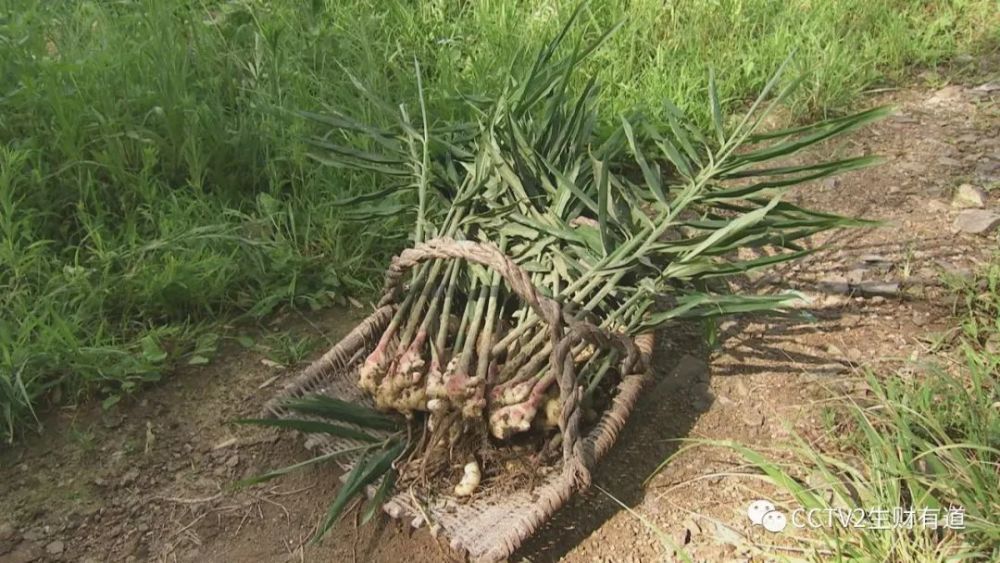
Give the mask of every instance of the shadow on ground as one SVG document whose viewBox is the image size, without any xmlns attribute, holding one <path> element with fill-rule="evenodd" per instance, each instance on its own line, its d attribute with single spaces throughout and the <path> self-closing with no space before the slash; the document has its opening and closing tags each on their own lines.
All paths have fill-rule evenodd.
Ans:
<svg viewBox="0 0 1000 563">
<path fill-rule="evenodd" d="M 618 441 L 593 474 L 593 486 L 589 490 L 576 495 L 514 553 L 510 561 L 527 560 L 540 563 L 559 560 L 624 508 L 617 501 L 629 507 L 639 504 L 645 495 L 643 482 L 663 461 L 676 452 L 698 418 L 712 404 L 706 360 L 708 353 L 695 326 L 683 327 L 685 334 L 671 338 L 663 334 L 657 336 L 660 342 L 653 361 L 654 379 L 637 404 Z M 606 490 L 614 499 L 600 490 Z"/>
</svg>

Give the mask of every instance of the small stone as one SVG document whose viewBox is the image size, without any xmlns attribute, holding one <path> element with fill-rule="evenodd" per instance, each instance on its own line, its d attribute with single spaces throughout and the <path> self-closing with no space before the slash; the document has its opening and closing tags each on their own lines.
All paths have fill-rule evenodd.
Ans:
<svg viewBox="0 0 1000 563">
<path fill-rule="evenodd" d="M 225 463 L 226 467 L 234 468 L 240 464 L 240 460 L 238 455 L 234 454 L 227 459 Z"/>
<path fill-rule="evenodd" d="M 962 86 L 954 85 L 950 85 L 937 90 L 927 101 L 928 104 L 933 105 L 944 105 L 961 99 L 964 89 Z"/>
<path fill-rule="evenodd" d="M 886 298 L 880 295 L 876 295 L 869 300 L 870 303 L 874 305 L 880 305 L 885 303 L 886 302 Z"/>
<path fill-rule="evenodd" d="M 891 194 L 895 194 L 899 192 L 900 192 L 901 188 L 899 186 L 893 185 L 888 188 L 888 193 Z"/>
<path fill-rule="evenodd" d="M 986 192 L 980 188 L 974 186 L 970 184 L 961 184 L 956 190 L 952 200 L 952 206 L 960 209 L 977 208 L 981 209 L 986 206 L 987 196 Z"/>
<path fill-rule="evenodd" d="M 861 282 L 852 288 L 856 294 L 866 297 L 873 297 L 877 296 L 888 297 L 896 297 L 900 294 L 901 288 L 900 284 L 896 282 Z"/>
<path fill-rule="evenodd" d="M 856 362 L 862 359 L 862 352 L 857 348 L 850 348 L 847 352 L 847 358 L 852 361 Z"/>
<path fill-rule="evenodd" d="M 46 534 L 44 529 L 40 528 L 33 528 L 28 530 L 23 533 L 23 539 L 30 541 L 37 541 L 45 537 Z"/>
<path fill-rule="evenodd" d="M 919 327 L 926 325 L 928 320 L 926 316 L 918 312 L 914 312 L 912 319 L 914 324 Z"/>
<path fill-rule="evenodd" d="M 834 357 L 839 358 L 844 356 L 843 352 L 836 346 L 831 344 L 827 347 L 826 351 L 828 355 Z"/>
<path fill-rule="evenodd" d="M 5 523 L 0 523 L 0 542 L 4 542 L 13 540 L 17 536 L 17 532 L 13 525 L 8 522 L 3 522 Z"/>
<path fill-rule="evenodd" d="M 1000 81 L 992 81 L 983 84 L 972 89 L 973 92 L 988 94 L 996 91 L 1000 91 Z"/>
<path fill-rule="evenodd" d="M 62 554 L 65 548 L 64 542 L 60 540 L 55 540 L 46 545 L 45 550 L 48 554 L 53 555 L 58 555 Z"/>
<path fill-rule="evenodd" d="M 818 284 L 818 289 L 824 292 L 836 294 L 845 294 L 849 293 L 850 287 L 848 280 L 842 278 L 832 277 L 820 281 Z"/>
<path fill-rule="evenodd" d="M 865 254 L 860 256 L 860 261 L 866 264 L 877 265 L 891 265 L 893 262 L 893 260 L 882 255 L 876 254 Z"/>
<path fill-rule="evenodd" d="M 983 234 L 994 230 L 1000 223 L 1000 214 L 991 210 L 973 209 L 960 212 L 956 217 L 952 226 L 955 231 L 973 234 Z"/>
</svg>

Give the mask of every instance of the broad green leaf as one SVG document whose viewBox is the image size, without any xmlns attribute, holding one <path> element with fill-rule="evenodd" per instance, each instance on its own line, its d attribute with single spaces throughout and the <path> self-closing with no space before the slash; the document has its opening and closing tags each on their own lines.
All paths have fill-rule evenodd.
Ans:
<svg viewBox="0 0 1000 563">
<path fill-rule="evenodd" d="M 204 365 L 210 362 L 209 358 L 199 355 L 193 355 L 188 359 L 187 364 L 190 365 Z"/>
<path fill-rule="evenodd" d="M 145 335 L 140 341 L 143 358 L 148 362 L 155 364 L 162 363 L 167 357 L 167 352 L 162 349 L 154 336 L 150 335 Z"/>
</svg>

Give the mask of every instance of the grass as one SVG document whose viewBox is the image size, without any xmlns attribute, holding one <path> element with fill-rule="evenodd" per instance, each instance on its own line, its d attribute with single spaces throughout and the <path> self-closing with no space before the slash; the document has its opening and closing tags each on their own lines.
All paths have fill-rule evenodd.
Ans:
<svg viewBox="0 0 1000 563">
<path fill-rule="evenodd" d="M 915 512 L 913 525 L 883 529 L 836 525 L 786 532 L 806 560 L 839 561 L 995 561 L 1000 559 L 1000 489 L 997 485 L 1000 466 L 1000 288 L 1000 256 L 973 281 L 952 281 L 956 302 L 955 329 L 927 362 L 896 374 L 865 374 L 868 391 L 863 397 L 846 397 L 825 418 L 828 425 L 825 437 L 816 444 L 800 440 L 779 449 L 781 454 L 765 454 L 735 443 L 714 443 L 737 451 L 780 491 L 779 505 L 788 510 L 819 510 L 890 509 L 897 507 Z M 949 509 L 960 509 L 964 514 L 961 530 L 923 525 L 921 514 L 942 515 L 940 525 Z"/>
<path fill-rule="evenodd" d="M 575 2 L 457 1 L 314 1 L 285 4 L 250 0 L 159 0 L 56 2 L 6 0 L 0 4 L 0 438 L 11 439 L 25 428 L 37 427 L 36 408 L 98 394 L 109 404 L 181 363 L 208 361 L 224 322 L 261 319 L 280 307 L 318 308 L 375 288 L 387 254 L 406 244 L 409 220 L 391 216 L 359 227 L 337 200 L 378 189 L 371 175 L 316 165 L 303 142 L 310 128 L 292 112 L 333 107 L 362 118 L 377 115 L 350 84 L 349 73 L 399 103 L 415 104 L 413 59 L 421 61 L 428 103 L 438 116 L 460 106 L 448 98 L 457 91 L 483 91 L 500 83 L 523 49 L 532 50 L 559 26 Z M 586 14 L 592 30 L 603 29 L 627 15 L 625 27 L 589 66 L 609 89 L 606 103 L 615 111 L 638 104 L 655 115 L 663 98 L 675 99 L 698 119 L 708 122 L 707 69 L 716 68 L 725 113 L 741 108 L 792 50 L 797 68 L 811 77 L 790 106 L 795 115 L 841 112 L 866 87 L 900 77 L 911 64 L 935 65 L 954 55 L 996 48 L 1000 33 L 993 0 L 846 0 L 842 2 L 741 0 L 681 2 L 597 0 Z"/>
</svg>

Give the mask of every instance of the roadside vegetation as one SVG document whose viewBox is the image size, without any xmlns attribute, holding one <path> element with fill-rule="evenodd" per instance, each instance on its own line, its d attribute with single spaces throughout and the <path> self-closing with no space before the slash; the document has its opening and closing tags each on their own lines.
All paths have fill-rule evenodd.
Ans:
<svg viewBox="0 0 1000 563">
<path fill-rule="evenodd" d="M 309 155 L 305 140 L 315 130 L 294 112 L 333 110 L 377 122 L 380 114 L 357 94 L 352 77 L 395 103 L 416 107 L 413 59 L 422 65 L 426 101 L 435 116 L 469 107 L 451 99 L 458 92 L 487 91 L 506 80 L 509 68 L 556 31 L 576 2 L 418 2 L 314 1 L 286 4 L 259 1 L 161 0 L 55 3 L 10 0 L 0 3 L 0 438 L 10 440 L 25 428 L 36 428 L 38 408 L 98 394 L 107 406 L 180 363 L 208 363 L 233 322 L 256 322 L 284 307 L 317 308 L 364 296 L 379 284 L 386 257 L 406 244 L 413 216 L 386 202 L 378 221 L 352 222 L 352 209 L 337 202 L 382 188 L 371 174 L 317 165 Z M 782 2 L 759 0 L 674 3 L 606 0 L 592 2 L 580 33 L 597 33 L 626 16 L 624 27 L 586 67 L 604 84 L 610 111 L 639 106 L 658 116 L 663 99 L 673 99 L 696 120 L 709 124 L 708 69 L 714 67 L 724 114 L 741 110 L 791 52 L 795 53 L 789 77 L 807 71 L 808 79 L 788 104 L 793 116 L 843 113 L 863 89 L 897 79 L 913 65 L 931 65 L 996 46 L 1000 32 L 993 0 Z"/>
<path fill-rule="evenodd" d="M 772 537 L 790 550 L 761 548 L 770 557 L 822 561 L 997 561 L 1000 557 L 1000 523 L 996 519 L 1000 498 L 997 482 L 1000 466 L 1000 257 L 973 279 L 949 279 L 955 306 L 954 328 L 941 334 L 926 357 L 893 373 L 862 373 L 863 391 L 837 397 L 824 418 L 827 425 L 819 440 L 798 439 L 762 451 L 738 443 L 694 441 L 688 447 L 722 447 L 740 454 L 778 494 L 773 501 L 786 516 L 795 510 L 814 511 L 814 526 L 798 518 L 809 529 L 793 528 L 790 515 L 786 532 Z"/>
</svg>

